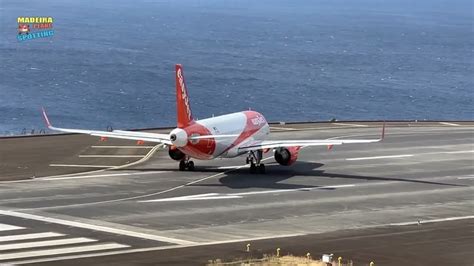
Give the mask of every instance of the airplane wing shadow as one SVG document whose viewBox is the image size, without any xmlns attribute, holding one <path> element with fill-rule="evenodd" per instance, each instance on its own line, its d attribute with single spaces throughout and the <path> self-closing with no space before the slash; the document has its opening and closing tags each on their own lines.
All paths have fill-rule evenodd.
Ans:
<svg viewBox="0 0 474 266">
<path fill-rule="evenodd" d="M 297 162 L 289 167 L 281 166 L 275 163 L 266 163 L 266 174 L 255 174 L 249 173 L 248 166 L 230 171 L 227 169 L 219 169 L 214 166 L 200 166 L 196 168 L 195 172 L 223 173 L 223 176 L 218 179 L 218 183 L 197 183 L 186 186 L 207 187 L 226 187 L 234 189 L 259 188 L 276 189 L 290 189 L 319 188 L 328 190 L 337 189 L 326 186 L 319 186 L 299 184 L 294 184 L 284 181 L 291 181 L 291 178 L 297 176 L 308 176 L 318 178 L 331 178 L 374 181 L 403 182 L 418 184 L 425 184 L 442 186 L 463 187 L 464 185 L 415 179 L 396 177 L 370 176 L 364 175 L 332 173 L 320 168 L 325 165 L 321 163 L 309 162 Z M 157 167 L 155 168 L 133 169 L 133 171 L 176 171 L 176 168 L 168 169 Z"/>
</svg>

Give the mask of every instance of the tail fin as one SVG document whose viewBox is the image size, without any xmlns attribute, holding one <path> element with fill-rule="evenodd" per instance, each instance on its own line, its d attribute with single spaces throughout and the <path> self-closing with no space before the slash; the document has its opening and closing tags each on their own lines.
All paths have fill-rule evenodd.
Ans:
<svg viewBox="0 0 474 266">
<path fill-rule="evenodd" d="M 177 124 L 178 128 L 182 128 L 187 126 L 194 120 L 192 114 L 189 101 L 189 97 L 185 83 L 184 77 L 183 70 L 182 66 L 180 64 L 176 64 L 176 93 L 177 115 Z"/>
</svg>

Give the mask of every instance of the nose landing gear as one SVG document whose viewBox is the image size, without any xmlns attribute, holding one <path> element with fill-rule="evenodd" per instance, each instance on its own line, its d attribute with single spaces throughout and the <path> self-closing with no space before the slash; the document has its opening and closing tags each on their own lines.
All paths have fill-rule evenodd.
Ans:
<svg viewBox="0 0 474 266">
<path fill-rule="evenodd" d="M 250 151 L 250 152 L 246 159 L 246 164 L 250 164 L 250 173 L 254 173 L 265 174 L 265 165 L 262 163 L 261 162 L 263 155 L 263 154 L 262 150 L 258 150 L 256 151 Z"/>
<path fill-rule="evenodd" d="M 193 161 L 189 160 L 191 158 L 186 158 L 182 160 L 181 160 L 179 164 L 179 170 L 181 171 L 185 171 L 186 169 L 190 171 L 194 171 L 195 168 L 194 163 Z"/>
</svg>

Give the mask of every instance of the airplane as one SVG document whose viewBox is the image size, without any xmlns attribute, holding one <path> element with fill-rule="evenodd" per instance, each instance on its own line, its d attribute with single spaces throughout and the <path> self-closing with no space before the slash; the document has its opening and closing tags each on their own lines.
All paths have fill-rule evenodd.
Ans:
<svg viewBox="0 0 474 266">
<path fill-rule="evenodd" d="M 250 173 L 265 173 L 265 166 L 262 162 L 263 154 L 273 149 L 274 160 L 285 167 L 291 165 L 297 160 L 299 152 L 302 148 L 312 146 L 326 146 L 330 149 L 334 145 L 372 143 L 383 140 L 385 132 L 385 122 L 382 129 L 382 136 L 378 139 L 357 139 L 291 140 L 266 140 L 270 133 L 270 128 L 264 116 L 258 112 L 249 110 L 198 120 L 194 119 L 191 109 L 188 92 L 184 77 L 182 64 L 175 64 L 177 127 L 167 134 L 118 130 L 106 131 L 60 128 L 52 126 L 44 108 L 42 110 L 43 117 L 48 128 L 55 131 L 85 134 L 102 137 L 100 139 L 113 138 L 135 140 L 140 143 L 149 142 L 162 144 L 168 147 L 168 151 L 170 158 L 179 162 L 179 171 L 194 170 L 195 166 L 191 159 L 210 160 L 217 158 L 232 158 L 246 154 L 246 164 L 250 164 Z"/>
</svg>

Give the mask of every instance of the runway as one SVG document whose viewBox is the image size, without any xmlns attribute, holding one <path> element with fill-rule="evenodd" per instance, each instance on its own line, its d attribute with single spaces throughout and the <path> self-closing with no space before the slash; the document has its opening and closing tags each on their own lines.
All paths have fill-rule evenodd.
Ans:
<svg viewBox="0 0 474 266">
<path fill-rule="evenodd" d="M 275 164 L 271 152 L 266 155 L 267 174 L 250 174 L 243 158 L 196 162 L 196 172 L 177 172 L 177 163 L 168 157 L 167 150 L 149 143 L 137 146 L 134 142 L 120 141 L 100 142 L 94 137 L 71 135 L 0 139 L 0 263 L 68 264 L 72 263 L 95 264 L 146 264 L 169 263 L 180 265 L 202 264 L 212 259 L 246 258 L 250 254 L 243 251 L 246 243 L 251 243 L 253 256 L 271 253 L 278 247 L 295 255 L 331 253 L 366 264 L 371 261 L 384 265 L 418 265 L 452 263 L 458 265 L 471 265 L 474 258 L 473 250 L 474 208 L 473 187 L 474 171 L 473 122 L 388 122 L 384 142 L 364 145 L 342 145 L 329 150 L 324 147 L 302 149 L 296 165 L 286 167 Z M 380 123 L 362 122 L 272 125 L 272 137 L 278 139 L 373 138 L 380 135 Z"/>
</svg>

